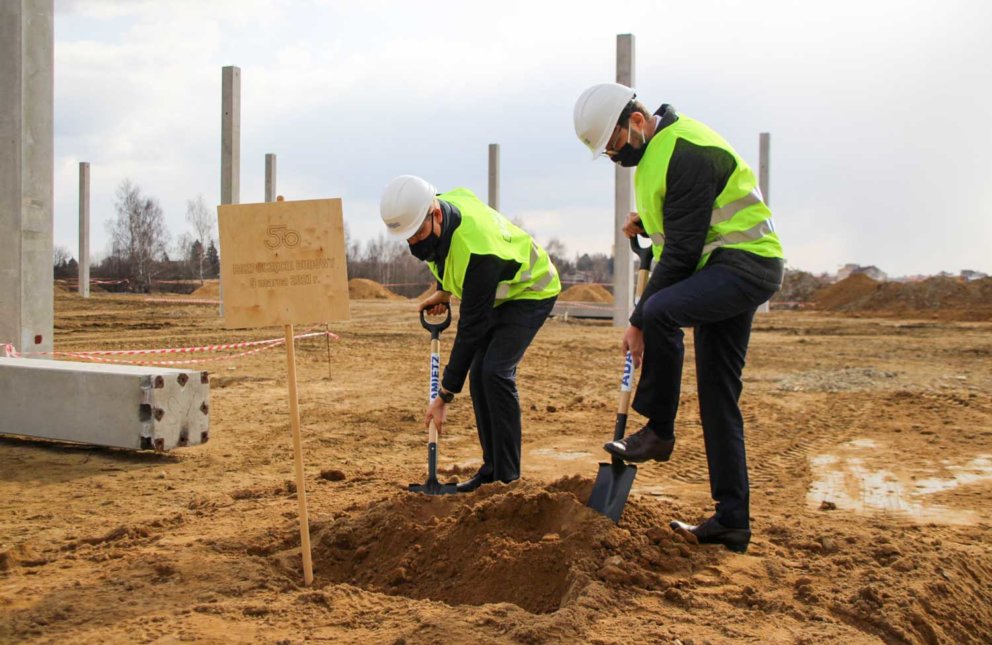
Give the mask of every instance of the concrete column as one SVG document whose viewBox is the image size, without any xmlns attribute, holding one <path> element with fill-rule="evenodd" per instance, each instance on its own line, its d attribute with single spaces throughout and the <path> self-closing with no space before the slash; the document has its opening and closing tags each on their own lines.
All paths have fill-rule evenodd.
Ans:
<svg viewBox="0 0 992 645">
<path fill-rule="evenodd" d="M 275 153 L 269 153 L 265 155 L 265 202 L 274 202 L 276 198 L 276 182 L 277 162 Z"/>
<path fill-rule="evenodd" d="M 86 298 L 90 296 L 89 236 L 90 214 L 90 164 L 86 162 L 80 162 L 79 167 L 79 223 L 78 278 L 78 292 L 81 297 Z"/>
<path fill-rule="evenodd" d="M 770 205 L 769 179 L 770 173 L 770 133 L 759 133 L 759 187 L 766 205 Z"/>
<path fill-rule="evenodd" d="M 498 211 L 500 202 L 500 146 L 496 143 L 491 143 L 488 147 L 488 205 L 493 209 Z"/>
<path fill-rule="evenodd" d="M 53 126 L 53 0 L 7 0 L 0 3 L 0 343 L 11 342 L 21 352 L 51 352 L 53 339 L 53 173 L 54 165 Z"/>
<path fill-rule="evenodd" d="M 221 204 L 240 204 L 240 100 L 241 90 L 240 67 L 228 66 L 222 68 L 222 136 L 221 159 Z"/>
<path fill-rule="evenodd" d="M 762 195 L 764 203 L 770 206 L 769 182 L 770 176 L 770 133 L 759 133 L 759 189 Z M 770 310 L 770 302 L 765 302 L 758 307 L 757 313 L 768 313 Z"/>
<path fill-rule="evenodd" d="M 617 164 L 615 168 L 615 213 L 614 236 L 614 296 L 613 323 L 614 327 L 626 327 L 633 305 L 633 260 L 628 240 L 621 230 L 628 215 L 634 208 L 632 181 L 633 177 L 633 168 L 624 168 Z M 617 38 L 616 63 L 616 82 L 634 88 L 634 36 L 630 34 L 619 34 Z"/>
<path fill-rule="evenodd" d="M 221 158 L 221 183 L 220 204 L 240 204 L 240 105 L 241 89 L 240 68 L 235 66 L 222 67 L 222 135 Z M 223 282 L 218 279 L 222 303 L 218 306 L 220 315 L 224 316 L 223 299 Z"/>
</svg>

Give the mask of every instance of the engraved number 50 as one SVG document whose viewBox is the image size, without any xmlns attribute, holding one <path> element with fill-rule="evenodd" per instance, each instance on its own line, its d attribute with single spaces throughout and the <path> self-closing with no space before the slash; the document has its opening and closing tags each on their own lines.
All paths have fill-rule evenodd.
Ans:
<svg viewBox="0 0 992 645">
<path fill-rule="evenodd" d="M 275 249 L 281 246 L 294 247 L 300 243 L 300 237 L 297 231 L 289 229 L 284 225 L 274 225 L 267 228 L 267 237 L 264 241 L 265 245 L 271 249 Z"/>
</svg>

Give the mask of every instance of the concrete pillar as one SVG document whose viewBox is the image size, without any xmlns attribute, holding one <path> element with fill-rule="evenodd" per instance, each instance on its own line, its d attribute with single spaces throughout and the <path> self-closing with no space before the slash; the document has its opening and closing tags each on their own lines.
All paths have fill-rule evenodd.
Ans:
<svg viewBox="0 0 992 645">
<path fill-rule="evenodd" d="M 240 100 L 241 90 L 240 67 L 228 66 L 222 68 L 222 136 L 221 159 L 221 204 L 240 204 Z"/>
<path fill-rule="evenodd" d="M 233 66 L 224 66 L 222 70 L 222 135 L 221 158 L 221 183 L 220 204 L 240 204 L 240 103 L 241 89 L 240 68 Z M 219 277 L 218 281 L 221 298 L 219 309 L 220 316 L 224 316 L 223 299 L 223 284 Z"/>
<path fill-rule="evenodd" d="M 634 210 L 633 189 L 633 169 L 615 164 L 615 213 L 614 236 L 614 294 L 613 327 L 626 327 L 632 309 L 633 295 L 633 278 L 632 255 L 628 240 L 621 229 L 629 213 Z M 616 63 L 616 82 L 634 88 L 634 36 L 630 34 L 619 34 L 617 38 Z"/>
<path fill-rule="evenodd" d="M 498 211 L 500 202 L 500 146 L 496 143 L 491 143 L 488 147 L 488 205 L 493 209 Z"/>
<path fill-rule="evenodd" d="M 78 292 L 81 297 L 86 298 L 90 296 L 89 236 L 90 214 L 90 164 L 86 162 L 80 162 L 79 167 L 79 232 L 78 269 Z"/>
<path fill-rule="evenodd" d="M 759 187 L 766 205 L 770 205 L 769 179 L 770 171 L 770 133 L 759 133 Z"/>
<path fill-rule="evenodd" d="M 759 133 L 759 189 L 762 195 L 764 203 L 770 206 L 769 182 L 770 176 L 770 133 Z M 770 310 L 770 303 L 766 302 L 758 307 L 757 313 L 768 313 Z"/>
<path fill-rule="evenodd" d="M 0 3 L 0 343 L 11 342 L 22 352 L 51 352 L 53 338 L 53 173 L 54 165 L 53 126 L 53 0 L 6 0 Z"/>
<path fill-rule="evenodd" d="M 275 153 L 269 153 L 265 155 L 265 202 L 274 202 L 276 198 L 276 178 L 277 162 Z"/>
</svg>

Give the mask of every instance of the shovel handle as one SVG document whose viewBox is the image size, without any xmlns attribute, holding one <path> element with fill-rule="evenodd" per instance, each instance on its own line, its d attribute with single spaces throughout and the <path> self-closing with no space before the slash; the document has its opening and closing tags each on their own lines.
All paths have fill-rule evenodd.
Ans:
<svg viewBox="0 0 992 645">
<path fill-rule="evenodd" d="M 642 237 L 650 241 L 650 237 L 639 233 L 637 236 L 629 238 L 631 249 L 638 258 L 640 262 L 639 271 L 650 271 L 650 267 L 653 259 L 653 246 L 642 247 L 639 240 Z"/>
<path fill-rule="evenodd" d="M 635 304 L 640 298 L 644 291 L 650 272 L 651 264 L 653 260 L 653 248 L 650 244 L 648 247 L 641 247 L 638 237 L 644 237 L 649 240 L 646 236 L 640 235 L 629 238 L 630 245 L 633 252 L 639 259 L 640 264 L 637 278 L 635 294 Z"/>
<path fill-rule="evenodd" d="M 424 309 L 419 311 L 420 321 L 423 327 L 431 333 L 432 340 L 439 339 L 441 333 L 450 326 L 451 320 L 451 309 L 450 304 L 446 306 L 446 317 L 442 322 L 438 323 L 429 322 L 426 318 L 426 314 Z"/>
</svg>

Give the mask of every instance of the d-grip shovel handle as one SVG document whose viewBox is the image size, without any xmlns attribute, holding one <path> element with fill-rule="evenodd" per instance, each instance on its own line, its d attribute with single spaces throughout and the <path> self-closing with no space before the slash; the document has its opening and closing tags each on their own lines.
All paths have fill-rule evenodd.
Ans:
<svg viewBox="0 0 992 645">
<path fill-rule="evenodd" d="M 420 310 L 420 320 L 423 327 L 431 333 L 432 340 L 438 340 L 441 333 L 449 327 L 451 322 L 451 311 L 450 304 L 446 304 L 446 317 L 441 323 L 432 323 L 426 320 L 426 316 L 425 309 Z"/>
<path fill-rule="evenodd" d="M 630 246 L 635 255 L 639 258 L 640 264 L 639 268 L 635 294 L 635 301 L 639 299 L 644 290 L 650 270 L 653 259 L 653 248 L 650 244 L 647 248 L 641 246 L 638 238 L 651 239 L 645 235 L 639 234 L 629 239 Z"/>
</svg>

